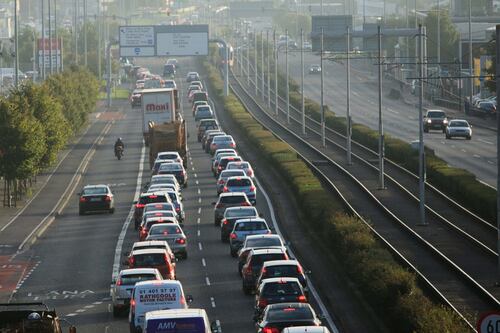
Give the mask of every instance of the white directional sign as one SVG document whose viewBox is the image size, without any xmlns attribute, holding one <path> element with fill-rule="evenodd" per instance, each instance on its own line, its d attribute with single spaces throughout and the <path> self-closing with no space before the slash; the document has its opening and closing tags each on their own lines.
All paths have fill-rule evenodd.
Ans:
<svg viewBox="0 0 500 333">
<path fill-rule="evenodd" d="M 208 53 L 208 33 L 202 32 L 175 32 L 171 33 L 157 33 L 157 55 L 178 56 L 207 55 Z"/>
<path fill-rule="evenodd" d="M 154 30 L 154 26 L 122 26 L 119 28 L 120 34 L 119 32 L 120 46 L 123 47 L 136 47 L 147 46 L 154 47 L 154 36 L 155 32 Z"/>
</svg>

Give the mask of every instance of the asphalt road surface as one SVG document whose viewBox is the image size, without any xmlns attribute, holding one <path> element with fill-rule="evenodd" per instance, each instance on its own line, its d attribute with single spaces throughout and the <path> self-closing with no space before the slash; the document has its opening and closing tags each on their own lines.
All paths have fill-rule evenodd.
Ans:
<svg viewBox="0 0 500 333">
<path fill-rule="evenodd" d="M 126 101 L 115 101 L 116 111 L 101 113 L 90 129 L 86 141 L 93 142 L 99 133 L 105 133 L 96 143 L 96 150 L 90 157 L 79 184 L 66 190 L 67 182 L 45 189 L 42 196 L 47 201 L 46 206 L 62 197 L 67 204 L 41 238 L 27 250 L 15 255 L 15 261 L 29 263 L 18 267 L 24 277 L 10 288 L 16 290 L 15 294 L 5 288 L 2 295 L 14 301 L 41 301 L 57 309 L 58 314 L 76 326 L 79 332 L 128 332 L 127 316 L 113 318 L 110 297 L 110 286 L 114 266 L 124 260 L 123 252 L 128 251 L 138 236 L 129 222 L 131 207 L 138 188 L 148 180 L 150 175 L 146 149 L 142 146 L 141 113 L 139 109 L 132 109 Z M 186 100 L 183 73 L 189 69 L 184 67 L 178 81 L 190 135 L 188 143 L 190 153 L 188 164 L 189 186 L 183 190 L 184 204 L 186 212 L 185 231 L 188 237 L 188 259 L 177 262 L 177 275 L 184 287 L 185 293 L 193 296 L 194 302 L 189 306 L 205 308 L 211 320 L 220 320 L 223 332 L 244 333 L 256 332 L 252 321 L 254 298 L 243 294 L 236 260 L 230 256 L 228 245 L 220 241 L 219 229 L 213 226 L 213 203 L 216 199 L 215 180 L 211 173 L 209 155 L 202 151 L 194 133 L 196 127 Z M 103 184 L 110 184 L 115 194 L 116 212 L 111 214 L 78 215 L 78 198 L 76 194 L 84 184 Z M 124 157 L 119 162 L 113 155 L 113 144 L 117 137 L 122 137 L 125 144 Z M 267 220 L 271 221 L 270 209 L 259 188 L 257 208 Z M 82 162 L 83 149 L 70 152 L 65 162 L 75 166 Z M 68 171 L 54 177 L 68 177 L 75 172 L 68 166 Z M 32 214 L 31 218 L 41 220 L 46 212 Z M 107 126 L 107 132 L 102 131 Z"/>
</svg>

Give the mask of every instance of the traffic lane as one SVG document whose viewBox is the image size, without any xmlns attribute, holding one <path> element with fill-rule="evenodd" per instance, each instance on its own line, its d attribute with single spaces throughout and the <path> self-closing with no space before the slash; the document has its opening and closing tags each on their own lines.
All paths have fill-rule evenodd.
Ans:
<svg viewBox="0 0 500 333">
<path fill-rule="evenodd" d="M 473 140 L 465 142 L 466 148 L 460 148 L 458 158 L 457 153 L 441 141 L 435 142 L 433 133 L 425 134 L 426 145 L 436 151 L 437 155 L 443 158 L 451 165 L 468 170 L 490 185 L 495 186 L 496 178 L 496 141 L 493 137 L 494 133 L 489 130 L 475 127 L 473 131 Z M 407 105 L 401 101 L 384 98 L 384 128 L 385 132 L 408 142 L 418 139 L 418 128 L 419 124 L 418 111 L 415 107 Z M 376 91 L 374 83 L 362 83 L 358 85 L 353 85 L 352 90 L 357 96 L 351 98 L 351 112 L 354 122 L 362 123 L 372 128 L 378 128 L 378 95 L 373 95 Z M 338 80 L 342 79 L 342 73 L 329 71 L 333 68 L 339 68 L 338 64 L 329 64 L 324 67 L 328 78 L 335 78 L 331 80 L 325 80 L 328 94 L 325 94 L 325 101 L 327 105 L 340 104 L 340 109 L 333 110 L 341 117 L 345 111 L 345 90 L 338 89 Z M 305 80 L 305 95 L 314 100 L 320 100 L 319 75 L 309 75 Z M 295 73 L 295 80 L 300 79 L 299 74 Z M 344 102 L 344 109 L 341 107 Z"/>
<path fill-rule="evenodd" d="M 124 179 L 137 177 L 140 150 L 137 144 L 141 141 L 139 122 L 141 116 L 127 111 L 127 118 L 116 122 L 91 161 L 87 172 L 82 179 L 82 184 L 108 183 L 121 185 L 115 187 L 116 212 L 112 215 L 108 214 L 78 215 L 78 196 L 74 195 L 62 215 L 47 232 L 46 236 L 33 248 L 32 254 L 40 263 L 23 284 L 16 298 L 20 300 L 40 300 L 56 307 L 60 315 L 67 316 L 79 327 L 79 331 L 94 332 L 94 320 L 87 316 L 81 316 L 93 302 L 106 302 L 109 298 L 109 289 L 117 236 L 128 213 L 135 189 L 135 180 L 124 184 Z M 125 137 L 124 133 L 127 133 L 125 156 L 120 162 L 113 155 L 113 147 L 116 137 L 121 136 Z"/>
</svg>

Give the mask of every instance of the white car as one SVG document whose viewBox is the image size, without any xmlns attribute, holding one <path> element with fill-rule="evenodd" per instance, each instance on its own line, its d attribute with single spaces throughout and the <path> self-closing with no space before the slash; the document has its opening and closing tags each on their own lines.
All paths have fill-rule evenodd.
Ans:
<svg viewBox="0 0 500 333">
<path fill-rule="evenodd" d="M 449 121 L 448 125 L 446 128 L 445 133 L 446 139 L 450 139 L 454 137 L 464 137 L 468 140 L 470 140 L 472 136 L 472 131 L 471 127 L 472 127 L 466 120 L 458 119 L 454 119 L 450 121 Z"/>
</svg>

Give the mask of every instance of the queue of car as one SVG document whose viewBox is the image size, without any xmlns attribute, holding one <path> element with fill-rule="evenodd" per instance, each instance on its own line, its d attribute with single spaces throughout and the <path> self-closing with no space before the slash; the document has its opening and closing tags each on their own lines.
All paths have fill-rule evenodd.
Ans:
<svg viewBox="0 0 500 333">
<path fill-rule="evenodd" d="M 245 295 L 254 294 L 255 304 L 253 316 L 257 333 L 273 333 L 290 332 L 328 332 L 328 328 L 321 326 L 321 321 L 309 303 L 309 292 L 306 273 L 299 262 L 290 256 L 283 240 L 274 230 L 257 210 L 257 189 L 255 185 L 255 175 L 251 163 L 238 154 L 236 140 L 221 129 L 213 113 L 205 115 L 203 110 L 212 110 L 209 105 L 199 103 L 193 109 L 197 130 L 198 140 L 203 148 L 212 157 L 211 170 L 216 179 L 216 189 L 217 199 L 214 203 L 214 225 L 220 228 L 220 238 L 222 242 L 228 243 L 230 256 L 237 257 L 237 270 L 242 280 L 242 290 Z"/>
</svg>

